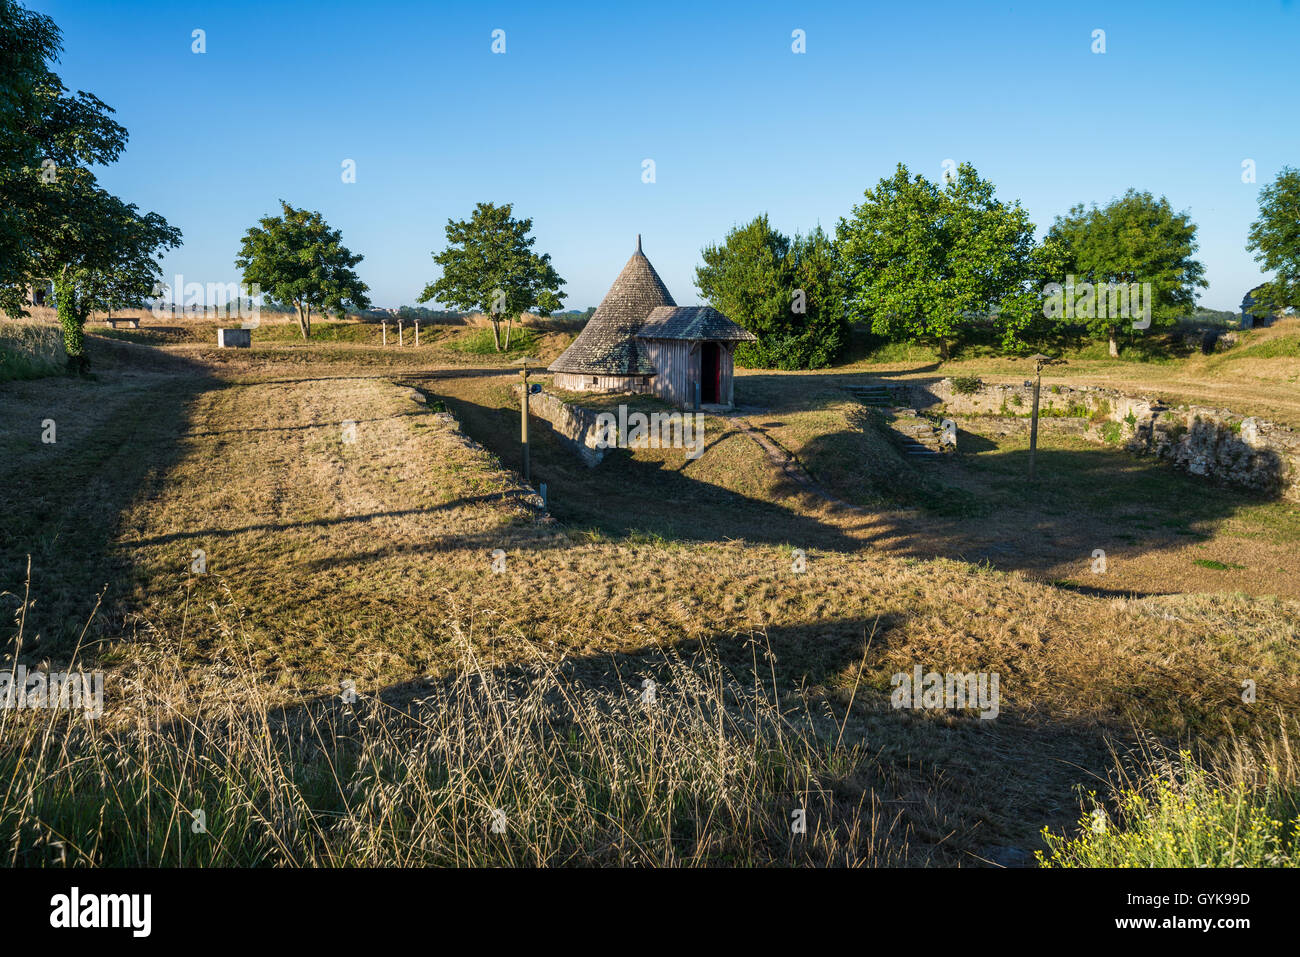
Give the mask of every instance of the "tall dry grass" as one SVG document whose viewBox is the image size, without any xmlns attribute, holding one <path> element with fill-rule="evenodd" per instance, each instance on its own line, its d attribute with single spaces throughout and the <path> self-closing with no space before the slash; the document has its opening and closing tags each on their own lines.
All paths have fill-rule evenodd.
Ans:
<svg viewBox="0 0 1300 957">
<path fill-rule="evenodd" d="M 56 374 L 64 369 L 65 358 L 60 327 L 36 321 L 10 320 L 0 320 L 0 381 L 36 378 Z"/>
<path fill-rule="evenodd" d="M 66 712 L 0 710 L 0 833 L 9 838 L 2 862 L 9 866 L 254 866 L 851 865 L 899 863 L 907 853 L 905 835 L 863 783 L 873 761 L 805 708 L 783 704 L 758 672 L 741 682 L 707 653 L 686 658 L 667 650 L 647 664 L 656 675 L 616 674 L 600 688 L 576 679 L 562 666 L 542 660 L 507 672 L 485 667 L 469 634 L 457 627 L 458 661 L 450 675 L 380 697 L 359 693 L 288 710 L 271 705 L 267 678 L 246 661 L 230 661 L 218 699 L 193 687 L 173 639 L 156 632 L 139 648 L 138 663 L 110 677 L 104 719 L 92 720 Z M 239 631 L 237 615 L 223 626 Z M 801 810 L 807 830 L 795 827 Z"/>
</svg>

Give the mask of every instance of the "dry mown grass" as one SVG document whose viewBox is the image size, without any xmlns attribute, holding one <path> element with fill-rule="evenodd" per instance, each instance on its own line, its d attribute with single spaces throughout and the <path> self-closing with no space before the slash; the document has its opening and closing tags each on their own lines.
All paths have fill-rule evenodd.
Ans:
<svg viewBox="0 0 1300 957">
<path fill-rule="evenodd" d="M 363 365 L 258 365 L 110 371 L 100 380 L 6 394 L 0 441 L 17 452 L 4 477 L 3 586 L 18 611 L 26 554 L 33 554 L 31 601 L 24 602 L 24 661 L 66 665 L 103 582 L 109 586 L 86 635 L 91 658 L 110 669 L 111 720 L 68 736 L 17 723 L 5 766 L 16 861 L 42 862 L 52 839 L 74 858 L 108 862 L 493 863 L 633 862 L 978 863 L 991 845 L 1032 846 L 1041 825 L 1066 826 L 1078 812 L 1073 787 L 1109 764 L 1109 743 L 1136 726 L 1173 739 L 1255 727 L 1278 710 L 1300 710 L 1298 607 L 1287 600 L 1214 595 L 1094 596 L 962 562 L 900 556 L 881 546 L 882 513 L 837 510 L 776 477 L 755 444 L 724 417 L 708 417 L 709 452 L 690 463 L 676 449 L 615 456 L 593 473 L 539 431 L 533 475 L 549 483 L 554 518 L 542 517 L 505 462 L 466 440 L 403 386 Z M 1000 673 L 1001 717 L 891 710 L 890 675 L 917 665 L 937 671 Z M 492 445 L 518 425 L 509 379 L 407 373 L 427 393 L 444 396 L 470 432 Z M 95 767 L 117 767 L 132 782 L 96 825 Z M 815 417 L 841 413 L 816 406 L 780 410 L 786 442 L 814 441 Z M 196 844 L 183 826 L 198 803 L 222 809 L 221 842 Z M 51 409 L 69 424 L 55 447 L 42 447 L 28 427 Z M 658 680 L 670 715 L 637 710 L 642 680 Z M 789 811 L 813 806 L 806 843 L 790 842 Z M 509 837 L 495 843 L 484 813 L 508 805 Z M 350 715 L 327 703 L 353 681 L 363 700 Z M 145 809 L 154 823 L 137 840 L 126 823 Z M 792 571 L 791 547 L 806 550 L 807 571 Z M 1257 683 L 1257 705 L 1241 701 L 1242 680 Z M 207 575 L 190 574 L 196 548 L 205 554 Z M 505 571 L 493 572 L 494 550 L 505 552 Z"/>
</svg>

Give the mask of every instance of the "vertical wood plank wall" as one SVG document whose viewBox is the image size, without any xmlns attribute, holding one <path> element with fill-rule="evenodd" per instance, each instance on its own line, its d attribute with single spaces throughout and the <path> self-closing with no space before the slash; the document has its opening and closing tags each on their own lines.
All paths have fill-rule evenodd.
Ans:
<svg viewBox="0 0 1300 957">
<path fill-rule="evenodd" d="M 699 354 L 691 352 L 692 342 L 685 340 L 644 340 L 649 359 L 658 371 L 651 385 L 655 394 L 669 403 L 680 406 L 690 406 L 694 400 L 694 383 L 698 375 Z"/>
<path fill-rule="evenodd" d="M 644 340 L 650 360 L 659 371 L 652 381 L 652 392 L 671 404 L 688 409 L 693 408 L 695 399 L 695 384 L 700 379 L 701 342 L 688 340 L 654 340 Z M 733 343 L 719 342 L 719 403 L 728 406 L 734 404 Z"/>
<path fill-rule="evenodd" d="M 553 387 L 568 391 L 616 392 L 650 392 L 676 406 L 687 409 L 693 408 L 695 399 L 695 384 L 700 379 L 701 341 L 670 339 L 643 340 L 649 358 L 659 374 L 649 378 L 625 376 L 595 376 L 566 373 L 554 373 Z M 719 403 L 728 407 L 734 406 L 734 342 L 719 342 Z"/>
</svg>

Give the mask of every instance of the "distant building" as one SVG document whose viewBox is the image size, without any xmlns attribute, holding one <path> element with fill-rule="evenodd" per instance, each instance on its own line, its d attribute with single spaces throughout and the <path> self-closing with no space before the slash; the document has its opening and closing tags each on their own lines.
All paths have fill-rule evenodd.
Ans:
<svg viewBox="0 0 1300 957">
<path fill-rule="evenodd" d="M 1253 288 L 1244 296 L 1241 306 L 1242 320 L 1240 326 L 1244 329 L 1270 326 L 1278 317 L 1266 307 L 1259 304 L 1255 296 L 1263 288 L 1263 284 Z"/>
<path fill-rule="evenodd" d="M 734 348 L 741 342 L 757 340 L 755 336 L 710 307 L 678 307 L 642 250 L 639 235 L 635 251 L 590 319 L 570 347 L 550 365 L 556 388 L 574 391 L 652 393 L 677 406 L 692 408 L 697 403 L 728 408 L 734 405 Z"/>
</svg>

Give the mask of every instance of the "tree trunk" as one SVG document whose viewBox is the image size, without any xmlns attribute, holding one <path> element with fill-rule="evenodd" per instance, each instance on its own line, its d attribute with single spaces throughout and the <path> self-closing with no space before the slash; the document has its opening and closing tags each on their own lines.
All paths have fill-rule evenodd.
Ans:
<svg viewBox="0 0 1300 957">
<path fill-rule="evenodd" d="M 85 354 L 84 333 L 85 314 L 79 309 L 72 283 L 63 277 L 54 280 L 57 314 L 62 330 L 66 356 L 68 374 L 85 375 L 89 372 L 89 361 Z"/>
<path fill-rule="evenodd" d="M 938 340 L 939 353 L 942 361 L 948 361 L 950 357 L 950 351 L 948 342 L 946 338 L 942 337 Z"/>
<path fill-rule="evenodd" d="M 508 353 L 510 346 L 511 335 L 513 320 L 508 318 L 507 320 L 506 333 L 504 347 L 504 351 Z"/>
<path fill-rule="evenodd" d="M 495 348 L 497 352 L 502 352 L 502 344 L 500 334 L 500 329 L 499 320 L 495 318 L 490 319 L 493 331 Z"/>
<path fill-rule="evenodd" d="M 1120 353 L 1115 331 L 1112 329 L 1109 333 L 1109 355 L 1113 358 L 1118 358 Z"/>
</svg>

